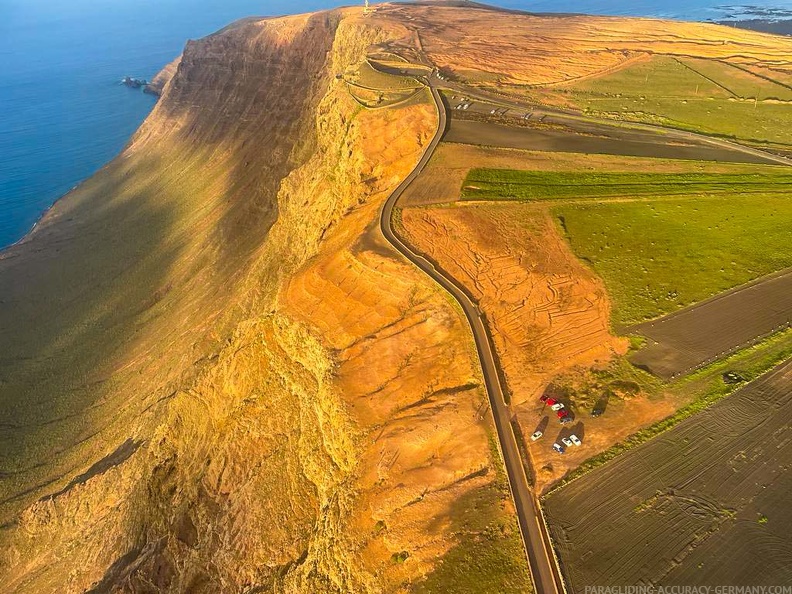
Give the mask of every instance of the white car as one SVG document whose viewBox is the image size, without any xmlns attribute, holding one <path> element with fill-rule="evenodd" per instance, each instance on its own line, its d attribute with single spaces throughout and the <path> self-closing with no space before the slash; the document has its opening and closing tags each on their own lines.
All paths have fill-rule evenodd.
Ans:
<svg viewBox="0 0 792 594">
<path fill-rule="evenodd" d="M 544 432 L 536 430 L 531 436 L 531 440 L 534 441 L 538 440 L 539 439 L 543 436 L 543 433 Z"/>
<path fill-rule="evenodd" d="M 582 445 L 582 444 L 581 440 L 575 435 L 573 434 L 569 436 L 569 441 L 576 446 L 578 446 Z"/>
<path fill-rule="evenodd" d="M 558 411 L 566 407 L 563 405 L 565 404 L 558 402 L 551 406 L 551 409 L 554 411 Z"/>
<path fill-rule="evenodd" d="M 572 445 L 573 443 L 570 439 L 566 437 L 562 437 L 561 441 L 565 444 L 564 445 L 568 447 Z"/>
</svg>

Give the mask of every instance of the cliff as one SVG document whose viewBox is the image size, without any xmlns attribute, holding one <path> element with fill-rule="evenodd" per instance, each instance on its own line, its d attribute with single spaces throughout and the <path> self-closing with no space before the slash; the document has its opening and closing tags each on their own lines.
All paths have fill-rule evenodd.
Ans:
<svg viewBox="0 0 792 594">
<path fill-rule="evenodd" d="M 391 108 L 363 110 L 336 75 L 361 64 L 372 45 L 410 38 L 399 21 L 341 10 L 279 19 L 246 20 L 205 39 L 188 43 L 182 56 L 154 79 L 162 98 L 122 155 L 54 206 L 30 236 L 0 255 L 0 419 L 0 582 L 6 592 L 404 592 L 437 568 L 437 559 L 460 545 L 459 501 L 474 497 L 481 531 L 496 525 L 519 559 L 510 509 L 488 442 L 490 427 L 472 351 L 461 319 L 442 294 L 388 248 L 376 229 L 378 207 L 417 161 L 437 122 L 426 92 Z"/>
</svg>

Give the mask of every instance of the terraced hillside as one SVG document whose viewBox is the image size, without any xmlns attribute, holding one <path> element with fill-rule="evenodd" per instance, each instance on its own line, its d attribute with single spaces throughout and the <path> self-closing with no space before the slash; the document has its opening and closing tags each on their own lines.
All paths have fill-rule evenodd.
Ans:
<svg viewBox="0 0 792 594">
<path fill-rule="evenodd" d="M 475 362 L 460 318 L 441 293 L 395 255 L 371 227 L 383 200 L 413 166 L 436 125 L 436 112 L 424 93 L 394 108 L 365 109 L 335 74 L 360 69 L 373 45 L 408 35 L 398 23 L 364 19 L 359 11 L 339 11 L 279 19 L 249 20 L 187 46 L 182 57 L 157 77 L 161 100 L 122 156 L 57 204 L 30 237 L 0 255 L 0 344 L 4 345 L 0 371 L 0 581 L 3 592 L 399 592 L 433 574 L 425 591 L 437 591 L 451 576 L 464 578 L 472 548 L 490 545 L 475 574 L 490 591 L 525 592 L 531 590 L 510 503 L 490 443 L 492 431 Z M 474 501 L 480 513 L 472 523 L 460 501 Z"/>
</svg>

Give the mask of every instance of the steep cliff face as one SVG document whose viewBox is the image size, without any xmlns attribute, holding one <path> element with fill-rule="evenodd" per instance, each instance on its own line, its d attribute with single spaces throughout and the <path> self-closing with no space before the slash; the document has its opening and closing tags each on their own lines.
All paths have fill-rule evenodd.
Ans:
<svg viewBox="0 0 792 594">
<path fill-rule="evenodd" d="M 122 155 L 54 207 L 32 236 L 0 256 L 0 288 L 5 301 L 0 316 L 0 338 L 7 347 L 0 390 L 2 457 L 0 480 L 0 576 L 6 592 L 280 591 L 366 592 L 391 588 L 366 561 L 354 511 L 359 506 L 360 444 L 367 429 L 351 416 L 339 383 L 337 354 L 311 320 L 278 303 L 280 287 L 328 241 L 352 241 L 352 228 L 344 221 L 363 208 L 373 220 L 377 206 L 416 161 L 436 122 L 433 108 L 425 99 L 393 110 L 363 113 L 334 75 L 363 59 L 370 44 L 405 35 L 399 27 L 338 11 L 283 19 L 247 21 L 187 46 L 181 60 L 161 77 L 162 100 Z M 459 362 L 468 379 L 472 373 L 469 357 Z M 436 295 L 435 307 L 448 308 Z"/>
<path fill-rule="evenodd" d="M 389 43 L 410 50 L 415 38 L 403 23 L 384 12 L 364 16 L 356 9 L 277 19 L 245 20 L 188 47 L 155 81 L 162 99 L 121 156 L 57 204 L 26 241 L 0 254 L 0 419 L 0 584 L 9 592 L 367 592 L 446 591 L 455 582 L 486 584 L 481 591 L 522 592 L 529 586 L 508 495 L 491 446 L 492 429 L 472 345 L 461 317 L 442 292 L 388 247 L 377 226 L 380 205 L 413 167 L 437 126 L 437 114 L 425 90 L 391 107 L 363 108 L 338 75 L 360 66 L 369 51 L 383 51 Z"/>
</svg>

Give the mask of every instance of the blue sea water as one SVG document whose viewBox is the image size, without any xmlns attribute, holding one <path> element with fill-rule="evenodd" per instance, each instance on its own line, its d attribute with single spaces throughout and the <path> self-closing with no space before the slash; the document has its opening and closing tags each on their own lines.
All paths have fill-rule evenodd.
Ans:
<svg viewBox="0 0 792 594">
<path fill-rule="evenodd" d="M 53 202 L 117 155 L 154 105 L 155 98 L 119 84 L 125 74 L 149 79 L 181 52 L 186 39 L 202 37 L 243 16 L 313 10 L 334 4 L 330 1 L 268 2 L 245 0 L 0 0 L 0 247 L 18 241 Z"/>
<path fill-rule="evenodd" d="M 52 203 L 115 156 L 153 107 L 154 98 L 119 84 L 124 75 L 149 78 L 180 53 L 185 41 L 207 35 L 236 19 L 252 15 L 272 15 L 303 12 L 338 5 L 331 0 L 0 0 L 0 191 L 0 247 L 18 241 Z M 715 8 L 728 0 L 497 0 L 490 3 L 539 12 L 581 12 L 599 14 L 622 14 L 702 20 L 740 11 Z M 764 0 L 761 6 L 792 9 L 792 0 Z"/>
</svg>

